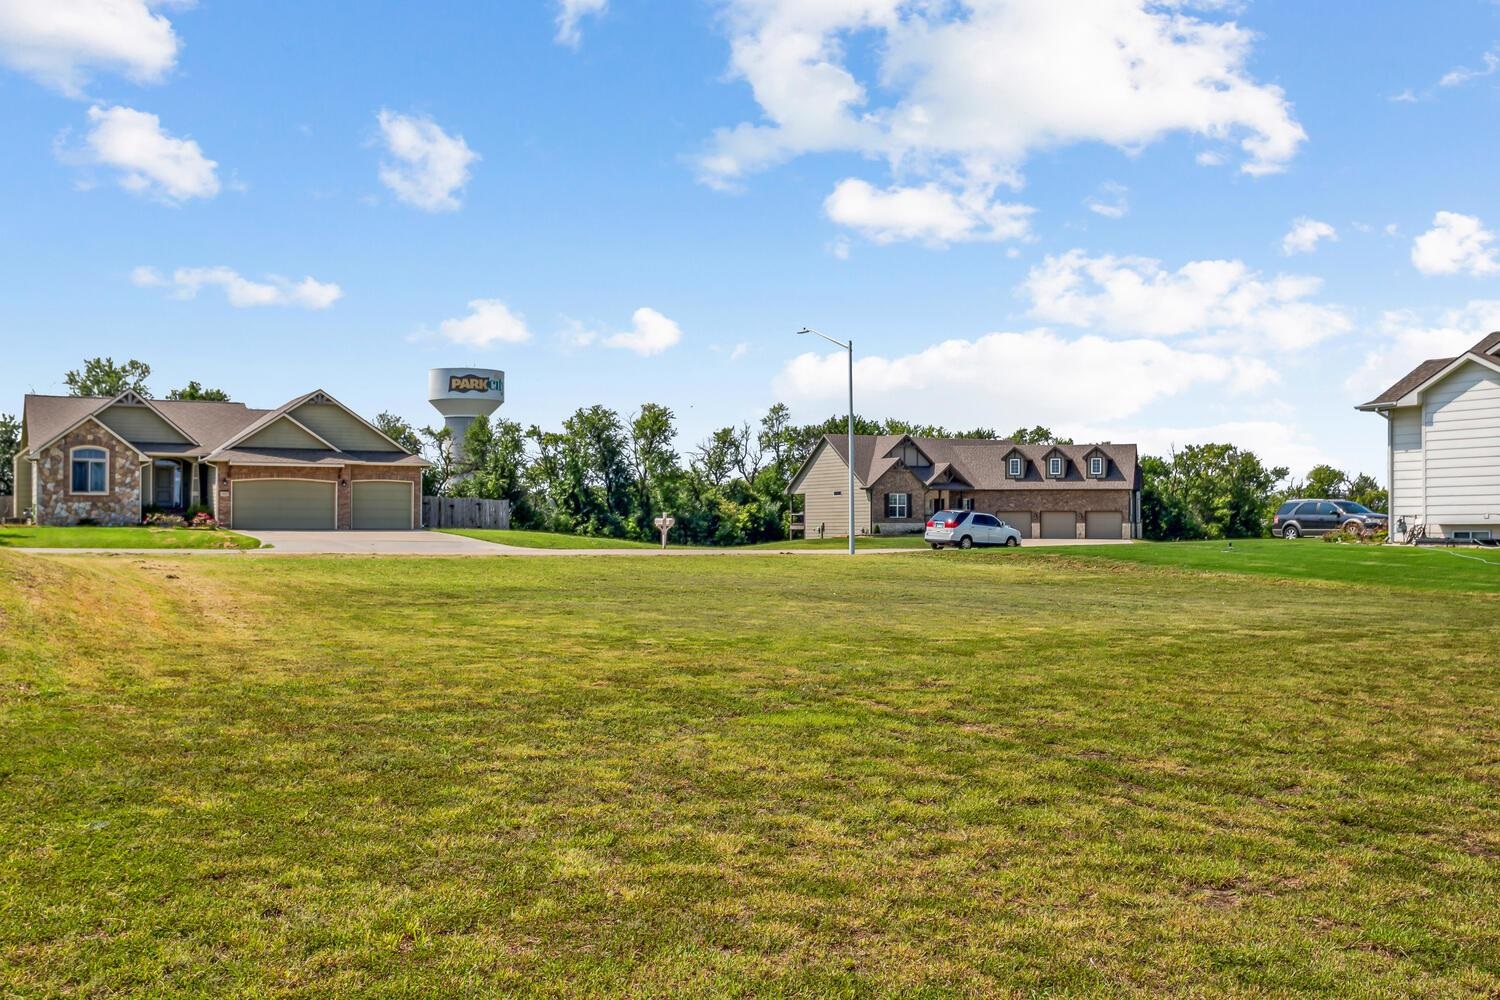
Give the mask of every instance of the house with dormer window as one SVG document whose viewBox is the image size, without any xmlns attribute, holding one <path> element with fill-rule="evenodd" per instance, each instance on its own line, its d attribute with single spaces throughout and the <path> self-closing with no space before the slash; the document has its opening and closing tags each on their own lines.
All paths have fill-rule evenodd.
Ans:
<svg viewBox="0 0 1500 1000">
<path fill-rule="evenodd" d="M 150 399 L 129 390 L 115 397 L 25 396 L 20 444 L 14 463 L 13 517 L 29 516 L 39 525 L 132 525 L 150 511 L 182 512 L 207 507 L 222 526 L 241 529 L 411 529 L 419 526 L 422 470 L 428 464 L 321 389 L 270 410 L 233 402 Z"/>
<path fill-rule="evenodd" d="M 993 514 L 1031 538 L 1135 539 L 1140 537 L 1140 477 L 1135 444 L 1024 445 L 1002 440 L 925 438 L 908 435 L 855 436 L 856 533 L 920 533 L 929 514 L 942 509 L 971 509 Z M 846 436 L 826 435 L 793 479 L 790 492 L 803 498 L 803 528 L 809 536 L 842 536 L 848 532 L 848 446 Z"/>
</svg>

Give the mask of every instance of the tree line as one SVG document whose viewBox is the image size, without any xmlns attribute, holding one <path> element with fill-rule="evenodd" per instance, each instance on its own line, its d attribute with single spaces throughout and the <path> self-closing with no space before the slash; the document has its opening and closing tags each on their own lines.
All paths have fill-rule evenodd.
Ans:
<svg viewBox="0 0 1500 1000">
<path fill-rule="evenodd" d="M 668 512 L 676 518 L 675 542 L 725 546 L 785 539 L 793 501 L 787 492 L 792 478 L 825 434 L 844 435 L 848 418 L 836 415 L 817 423 L 794 424 L 787 406 L 778 402 L 757 422 L 719 428 L 684 454 L 679 453 L 675 414 L 666 406 L 649 402 L 627 417 L 601 405 L 578 409 L 554 431 L 505 419 L 476 419 L 463 443 L 464 464 L 456 466 L 447 428 L 415 427 L 395 414 L 381 413 L 375 422 L 388 436 L 433 464 L 424 474 L 425 494 L 508 499 L 515 527 L 596 536 L 649 540 L 657 537 L 653 518 Z M 1300 496 L 1350 499 L 1385 512 L 1387 494 L 1373 477 L 1319 464 L 1302 480 L 1292 479 L 1286 467 L 1268 467 L 1253 452 L 1227 444 L 1203 444 L 1141 459 L 1143 535 L 1155 540 L 1259 537 L 1267 533 L 1271 513 L 1286 499 Z M 112 396 L 129 389 L 149 398 L 150 366 L 134 359 L 119 365 L 109 358 L 91 358 L 63 379 L 74 396 Z M 855 416 L 855 433 L 1002 439 L 991 426 L 952 431 L 939 425 Z M 13 489 L 12 459 L 19 445 L 20 423 L 13 415 L 0 414 L 0 495 Z M 1025 444 L 1073 443 L 1045 426 L 1017 429 L 1003 439 Z M 193 381 L 168 393 L 168 399 L 229 400 L 228 394 Z"/>
</svg>

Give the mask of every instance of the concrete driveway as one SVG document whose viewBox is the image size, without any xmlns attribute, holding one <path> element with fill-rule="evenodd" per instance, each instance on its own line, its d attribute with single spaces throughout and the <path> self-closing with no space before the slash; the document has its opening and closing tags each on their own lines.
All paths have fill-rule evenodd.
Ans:
<svg viewBox="0 0 1500 1000">
<path fill-rule="evenodd" d="M 497 546 L 472 538 L 432 531 L 239 531 L 272 547 L 264 554 L 370 554 L 393 555 L 496 555 Z M 251 550 L 248 554 L 257 554 L 264 550 Z"/>
</svg>

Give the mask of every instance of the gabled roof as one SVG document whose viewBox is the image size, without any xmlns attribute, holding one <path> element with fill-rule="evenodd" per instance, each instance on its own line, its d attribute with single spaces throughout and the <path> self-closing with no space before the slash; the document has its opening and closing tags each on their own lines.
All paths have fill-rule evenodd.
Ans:
<svg viewBox="0 0 1500 1000">
<path fill-rule="evenodd" d="M 1361 410 L 1378 410 L 1397 405 L 1405 398 L 1445 374 L 1459 361 L 1472 359 L 1494 367 L 1500 367 L 1500 332 L 1492 332 L 1463 354 L 1454 357 L 1430 359 L 1421 363 L 1373 400 L 1356 407 Z"/>
<path fill-rule="evenodd" d="M 272 410 L 253 408 L 237 402 L 194 400 L 157 400 L 138 398 L 193 443 L 133 442 L 120 438 L 142 454 L 149 454 L 220 460 L 232 445 L 312 399 L 338 406 L 368 426 L 392 446 L 390 451 L 339 451 L 330 445 L 329 451 L 346 455 L 350 462 L 428 464 L 399 445 L 368 421 L 324 391 L 316 389 Z M 125 397 L 54 396 L 29 394 L 23 401 L 23 424 L 30 454 L 34 455 L 79 425 Z M 326 452 L 308 455 L 310 463 L 326 461 Z"/>
<path fill-rule="evenodd" d="M 911 437 L 911 442 L 934 461 L 934 473 L 944 463 L 961 470 L 962 477 L 975 489 L 997 489 L 1036 488 L 1133 489 L 1137 480 L 1138 452 L 1134 444 L 1022 445 L 1008 440 Z M 856 435 L 854 471 L 858 485 L 867 487 L 896 465 L 897 459 L 888 453 L 907 435 Z M 1074 463 L 1065 477 L 1051 480 L 1037 471 L 1043 458 L 1055 449 Z M 846 435 L 829 433 L 823 439 L 793 481 L 794 491 L 803 473 L 824 447 L 830 448 L 845 462 L 848 450 Z M 1094 480 L 1077 473 L 1082 459 L 1095 448 L 1110 458 L 1105 477 Z M 1014 452 L 1029 460 L 1025 476 L 1019 480 L 1006 477 L 1006 459 Z"/>
</svg>

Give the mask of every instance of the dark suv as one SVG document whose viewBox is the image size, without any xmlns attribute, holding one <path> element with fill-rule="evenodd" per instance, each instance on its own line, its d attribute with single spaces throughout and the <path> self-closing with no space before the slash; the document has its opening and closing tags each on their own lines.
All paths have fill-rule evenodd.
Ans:
<svg viewBox="0 0 1500 1000">
<path fill-rule="evenodd" d="M 1387 515 L 1376 512 L 1356 502 L 1339 499 L 1296 499 L 1282 504 L 1273 517 L 1271 526 L 1272 534 L 1288 539 L 1295 539 L 1307 535 L 1315 535 L 1344 529 L 1351 523 L 1370 530 L 1384 529 L 1387 525 Z"/>
</svg>

